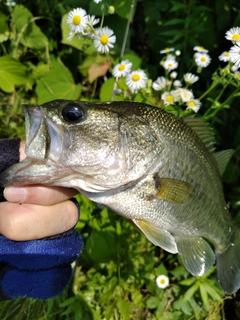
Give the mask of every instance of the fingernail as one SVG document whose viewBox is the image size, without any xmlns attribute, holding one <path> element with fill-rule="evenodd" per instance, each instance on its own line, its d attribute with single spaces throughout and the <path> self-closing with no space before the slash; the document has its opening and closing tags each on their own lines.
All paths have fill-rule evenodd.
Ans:
<svg viewBox="0 0 240 320">
<path fill-rule="evenodd" d="M 7 201 L 12 202 L 20 203 L 24 203 L 24 202 L 26 198 L 27 192 L 26 188 L 20 187 L 6 187 L 4 190 L 3 194 Z"/>
</svg>

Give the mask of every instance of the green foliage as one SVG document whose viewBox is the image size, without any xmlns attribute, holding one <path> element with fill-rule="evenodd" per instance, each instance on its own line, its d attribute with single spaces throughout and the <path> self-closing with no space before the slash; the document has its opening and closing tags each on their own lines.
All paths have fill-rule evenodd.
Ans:
<svg viewBox="0 0 240 320">
<path fill-rule="evenodd" d="M 180 116 L 192 113 L 179 102 L 169 106 L 163 105 L 161 97 L 162 92 L 155 92 L 152 87 L 152 79 L 162 76 L 171 81 L 170 73 L 163 69 L 162 64 L 166 56 L 158 54 L 160 50 L 171 46 L 180 51 L 178 75 L 180 80 L 187 71 L 196 72 L 201 78 L 194 88 L 194 93 L 201 100 L 202 104 L 199 114 L 210 121 L 216 134 L 217 149 L 236 149 L 223 177 L 227 200 L 231 203 L 233 215 L 240 226 L 239 169 L 240 150 L 239 101 L 239 81 L 231 70 L 231 63 L 223 67 L 217 58 L 224 50 L 228 50 L 230 46 L 224 38 L 225 31 L 240 24 L 239 3 L 235 1 L 218 0 L 213 2 L 196 0 L 180 1 L 138 0 L 131 18 L 130 11 L 131 1 L 108 0 L 98 4 L 92 1 L 52 1 L 40 0 L 33 1 L 19 1 L 13 8 L 0 3 L 0 138 L 19 136 L 24 139 L 24 122 L 21 107 L 22 103 L 39 104 L 55 99 L 98 100 L 102 101 L 121 100 L 139 101 L 159 106 Z M 85 247 L 75 267 L 74 280 L 62 295 L 47 301 L 24 299 L 0 303 L 0 319 L 72 319 L 76 320 L 125 319 L 181 320 L 198 319 L 228 319 L 229 308 L 240 318 L 237 298 L 230 300 L 228 309 L 224 310 L 223 294 L 216 279 L 215 269 L 201 277 L 191 277 L 184 267 L 178 255 L 171 255 L 152 245 L 125 220 L 105 208 L 99 208 L 82 196 L 77 196 L 81 206 L 81 216 L 76 228 L 84 238 Z M 113 50 L 108 55 L 97 52 L 90 37 L 83 36 L 69 40 L 69 28 L 66 22 L 68 12 L 79 5 L 90 13 L 95 15 L 116 34 L 117 40 Z M 131 61 L 133 71 L 141 68 L 147 73 L 148 79 L 145 88 L 133 93 L 129 89 L 123 77 L 116 81 L 112 75 L 113 67 L 123 59 Z M 208 69 L 194 69 L 193 56 L 194 45 L 201 45 L 210 50 L 212 61 Z M 157 275 L 166 275 L 171 283 L 164 289 L 158 288 L 156 284 Z M 125 49 L 121 54 L 126 25 L 131 22 Z M 108 13 L 109 5 L 116 7 L 114 16 Z"/>
<path fill-rule="evenodd" d="M 0 57 L 0 88 L 5 92 L 9 93 L 13 91 L 15 85 L 25 85 L 29 82 L 27 74 L 27 67 L 18 61 L 13 58 L 9 56 L 4 56 Z"/>
<path fill-rule="evenodd" d="M 52 58 L 50 66 L 50 70 L 37 80 L 36 91 L 38 97 L 38 103 L 42 104 L 43 103 L 56 99 L 69 99 L 76 100 L 80 96 L 81 88 L 81 84 L 75 84 L 73 77 L 71 73 L 63 64 L 60 59 L 56 60 Z M 43 67 L 46 71 L 46 67 L 44 64 Z M 42 65 L 38 66 L 41 67 Z M 39 73 L 39 67 L 38 70 Z"/>
</svg>

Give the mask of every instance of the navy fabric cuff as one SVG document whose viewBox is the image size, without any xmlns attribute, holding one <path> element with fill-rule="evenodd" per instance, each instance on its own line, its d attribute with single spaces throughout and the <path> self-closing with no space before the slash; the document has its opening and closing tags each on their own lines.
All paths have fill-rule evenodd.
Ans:
<svg viewBox="0 0 240 320">
<path fill-rule="evenodd" d="M 83 246 L 83 242 L 81 237 L 79 235 L 75 230 L 72 229 L 64 233 L 54 237 L 31 241 L 23 241 L 19 242 L 10 240 L 3 236 L 0 236 L 0 262 L 6 262 L 10 265 L 19 269 L 24 269 L 28 270 L 35 269 L 45 269 L 53 267 L 58 265 L 71 263 L 73 261 L 77 259 Z"/>
<path fill-rule="evenodd" d="M 68 265 L 57 268 L 53 268 L 46 270 L 37 270 L 33 272 L 25 271 L 26 270 L 11 269 L 6 272 L 2 278 L 0 283 L 1 283 L 2 290 L 6 295 L 12 299 L 16 299 L 18 297 L 29 297 L 37 299 L 48 299 L 52 297 L 61 293 L 67 285 L 71 278 L 72 272 L 71 265 Z"/>
</svg>

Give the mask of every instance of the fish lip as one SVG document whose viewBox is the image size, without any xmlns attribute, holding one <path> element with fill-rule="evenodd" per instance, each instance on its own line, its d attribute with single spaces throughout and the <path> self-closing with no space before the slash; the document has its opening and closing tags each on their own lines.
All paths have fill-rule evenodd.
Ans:
<svg viewBox="0 0 240 320">
<path fill-rule="evenodd" d="M 41 123 L 44 115 L 43 112 L 43 111 L 40 107 L 34 106 L 23 105 L 22 108 L 24 113 L 25 119 L 26 139 L 26 151 L 30 148 L 31 144 L 36 136 L 40 128 Z"/>
<path fill-rule="evenodd" d="M 26 145 L 25 152 L 27 156 L 34 159 L 43 160 L 50 159 L 56 161 L 60 158 L 62 151 L 69 148 L 71 144 L 70 137 L 68 130 L 56 124 L 50 119 L 46 115 L 42 106 L 23 105 L 23 110 L 25 117 L 26 139 Z"/>
</svg>

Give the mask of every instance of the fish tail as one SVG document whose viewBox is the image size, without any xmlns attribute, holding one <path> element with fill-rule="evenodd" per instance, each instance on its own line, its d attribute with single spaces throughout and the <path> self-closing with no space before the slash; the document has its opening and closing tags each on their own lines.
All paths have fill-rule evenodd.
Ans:
<svg viewBox="0 0 240 320">
<path fill-rule="evenodd" d="M 231 242 L 225 251 L 221 253 L 216 253 L 217 263 L 217 272 L 219 281 L 222 288 L 226 294 L 232 294 L 236 292 L 240 287 L 240 229 L 235 228 Z"/>
</svg>

